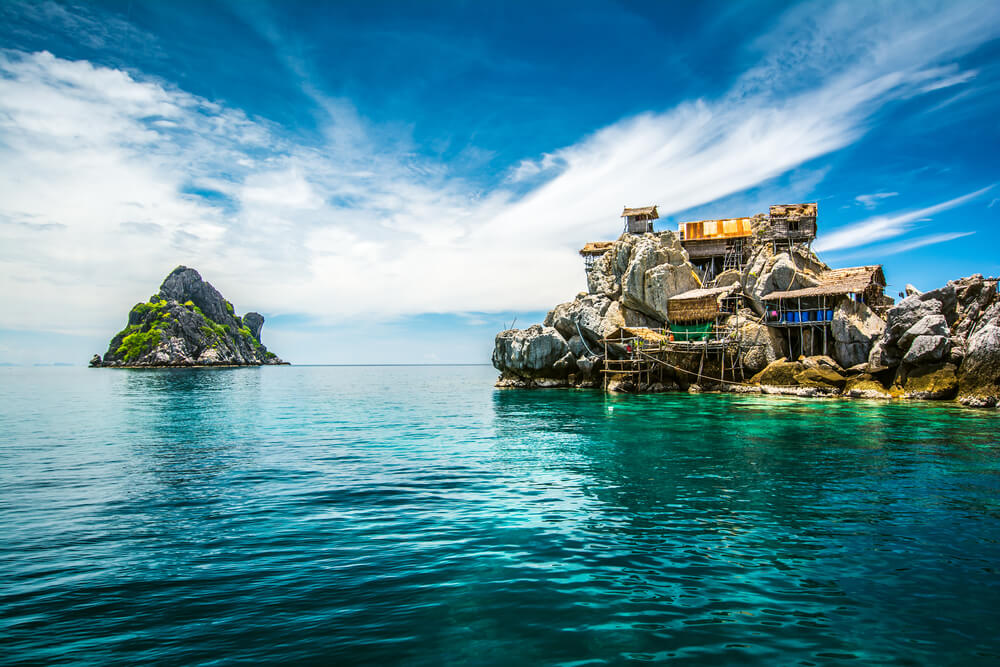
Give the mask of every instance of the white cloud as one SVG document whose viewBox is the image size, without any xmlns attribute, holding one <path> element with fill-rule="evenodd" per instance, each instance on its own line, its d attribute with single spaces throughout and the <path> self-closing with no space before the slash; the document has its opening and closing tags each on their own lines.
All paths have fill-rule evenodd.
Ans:
<svg viewBox="0 0 1000 667">
<path fill-rule="evenodd" d="M 899 192 L 882 192 L 878 193 L 866 194 L 859 195 L 854 199 L 868 209 L 874 209 L 881 200 L 896 196 L 898 196 Z"/>
<path fill-rule="evenodd" d="M 779 45 L 723 99 L 691 101 L 666 111 L 640 114 L 598 130 L 573 145 L 528 158 L 511 168 L 509 185 L 482 194 L 447 165 L 415 158 L 403 139 L 384 136 L 367 125 L 346 101 L 328 99 L 310 84 L 304 84 L 326 121 L 323 146 L 302 145 L 267 123 L 156 80 L 46 54 L 0 53 L 0 289 L 5 294 L 4 327 L 30 329 L 66 326 L 107 336 L 132 300 L 145 298 L 179 262 L 196 267 L 243 310 L 308 314 L 333 320 L 431 312 L 481 312 L 540 310 L 573 296 L 583 285 L 583 270 L 575 250 L 586 241 L 616 236 L 621 206 L 657 203 L 665 216 L 747 191 L 857 140 L 880 107 L 961 75 L 937 60 L 975 47 L 985 39 L 984 25 L 953 20 L 965 7 L 936 16 L 881 17 L 875 27 L 837 7 L 822 12 L 815 6 L 808 22 L 824 26 L 806 41 L 776 39 L 785 24 L 761 44 Z M 819 241 L 840 248 L 902 234 L 911 222 L 980 193 L 934 207 L 837 232 Z M 843 43 L 854 49 L 845 59 L 837 49 Z M 815 164 L 807 173 L 825 173 Z M 199 189 L 216 195 L 188 194 Z"/>
<path fill-rule="evenodd" d="M 867 245 L 905 234 L 911 229 L 912 223 L 928 219 L 928 216 L 959 206 L 989 191 L 993 186 L 987 187 L 929 207 L 903 213 L 875 216 L 839 229 L 831 233 L 821 233 L 814 244 L 817 251 L 832 251 Z"/>
<path fill-rule="evenodd" d="M 898 254 L 930 245 L 934 245 L 954 240 L 975 234 L 975 232 L 953 232 L 917 237 L 909 240 L 887 245 L 879 249 L 880 255 L 889 255 Z"/>
</svg>

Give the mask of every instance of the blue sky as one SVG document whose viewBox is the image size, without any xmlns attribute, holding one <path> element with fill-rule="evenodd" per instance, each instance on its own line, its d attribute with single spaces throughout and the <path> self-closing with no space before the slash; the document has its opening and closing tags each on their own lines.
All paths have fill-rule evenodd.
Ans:
<svg viewBox="0 0 1000 667">
<path fill-rule="evenodd" d="M 238 307 L 265 314 L 264 342 L 296 363 L 487 363 L 496 330 L 538 322 L 547 309 L 586 288 L 578 249 L 584 242 L 617 237 L 621 206 L 657 203 L 665 230 L 680 220 L 749 215 L 776 203 L 819 201 L 821 257 L 833 266 L 883 262 L 892 293 L 909 282 L 926 289 L 969 273 L 1000 274 L 1000 159 L 1000 5 L 994 2 L 831 2 L 317 3 L 123 1 L 86 3 L 4 0 L 0 13 L 0 363 L 78 362 L 104 349 L 134 303 L 147 298 L 176 264 L 194 266 Z"/>
</svg>

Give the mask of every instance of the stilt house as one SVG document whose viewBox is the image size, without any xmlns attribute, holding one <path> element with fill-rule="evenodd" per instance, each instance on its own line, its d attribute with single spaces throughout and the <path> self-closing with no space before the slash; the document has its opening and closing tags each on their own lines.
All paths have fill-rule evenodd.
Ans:
<svg viewBox="0 0 1000 667">
<path fill-rule="evenodd" d="M 706 280 L 713 278 L 719 273 L 730 268 L 737 269 L 742 267 L 746 252 L 749 246 L 748 238 L 752 235 L 752 218 L 732 218 L 679 223 L 680 238 L 691 260 L 701 271 Z"/>
<path fill-rule="evenodd" d="M 585 270 L 589 272 L 593 267 L 594 263 L 608 251 L 614 243 L 610 241 L 604 242 L 589 242 L 578 252 L 584 258 Z"/>
<path fill-rule="evenodd" d="M 723 330 L 722 320 L 738 310 L 740 298 L 737 294 L 739 286 L 735 284 L 723 287 L 703 288 L 688 291 L 669 298 L 667 304 L 670 333 L 679 341 L 708 341 L 717 333 Z"/>
<path fill-rule="evenodd" d="M 772 205 L 769 209 L 769 231 L 765 240 L 770 240 L 776 247 L 786 244 L 790 246 L 795 243 L 810 243 L 815 239 L 817 231 L 817 203 L 805 203 L 803 204 L 781 205 Z"/>
<path fill-rule="evenodd" d="M 859 301 L 881 314 L 892 304 L 892 299 L 883 295 L 886 282 L 881 265 L 859 266 L 826 271 L 819 276 L 819 285 L 795 290 L 773 292 L 763 297 L 765 305 L 765 324 L 782 330 L 788 338 L 790 357 L 794 359 L 800 354 L 827 354 L 827 343 L 832 339 L 829 333 L 837 305 L 846 300 Z"/>
</svg>

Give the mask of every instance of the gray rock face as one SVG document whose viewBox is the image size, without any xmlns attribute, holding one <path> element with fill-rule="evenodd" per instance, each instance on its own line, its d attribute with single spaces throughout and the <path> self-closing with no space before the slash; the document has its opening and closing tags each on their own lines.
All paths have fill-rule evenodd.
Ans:
<svg viewBox="0 0 1000 667">
<path fill-rule="evenodd" d="M 248 314 L 252 328 L 234 314 L 233 307 L 212 285 L 204 281 L 195 269 L 180 266 L 170 273 L 164 281 L 159 292 L 146 303 L 136 304 L 129 313 L 128 325 L 111 340 L 108 350 L 102 359 L 95 356 L 90 365 L 111 366 L 263 365 L 284 363 L 261 344 L 259 337 L 264 318 L 256 313 Z"/>
<path fill-rule="evenodd" d="M 250 331 L 255 340 L 261 343 L 260 335 L 264 320 L 263 316 L 255 312 L 248 312 L 243 318 L 243 323 Z"/>
<path fill-rule="evenodd" d="M 946 337 L 950 334 L 947 321 L 942 314 L 934 313 L 924 316 L 899 337 L 898 345 L 901 350 L 909 350 L 916 338 L 923 336 Z"/>
<path fill-rule="evenodd" d="M 161 285 L 159 294 L 163 299 L 177 301 L 183 303 L 190 300 L 210 319 L 216 322 L 226 322 L 232 312 L 232 306 L 210 283 L 203 281 L 200 275 L 196 270 L 183 266 L 178 266 L 166 278 Z"/>
<path fill-rule="evenodd" d="M 931 292 L 920 295 L 913 295 L 902 300 L 888 310 L 885 329 L 877 344 L 873 347 L 869 360 L 870 365 L 893 367 L 900 363 L 908 350 L 908 344 L 912 343 L 913 337 L 906 339 L 907 346 L 901 345 L 903 336 L 926 316 L 943 316 L 941 302 L 935 299 L 926 298 Z M 934 319 L 927 322 L 938 321 Z"/>
<path fill-rule="evenodd" d="M 940 361 L 947 356 L 949 345 L 948 337 L 944 335 L 920 335 L 913 339 L 903 359 L 904 363 L 914 365 L 926 363 L 934 363 Z"/>
<path fill-rule="evenodd" d="M 971 335 L 968 340 L 966 355 L 959 371 L 959 389 L 960 399 L 965 403 L 976 405 L 996 405 L 1000 398 L 1000 321 L 991 321 Z"/>
<path fill-rule="evenodd" d="M 787 350 L 783 340 L 775 329 L 760 323 L 750 318 L 751 311 L 747 311 L 742 314 L 739 328 L 742 339 L 746 345 L 741 352 L 741 363 L 746 373 L 753 374 L 759 372 L 778 359 L 784 359 L 787 354 Z"/>
<path fill-rule="evenodd" d="M 656 267 L 667 265 L 674 267 L 686 266 L 692 273 L 694 267 L 688 261 L 687 254 L 677 236 L 671 230 L 654 234 L 624 235 L 613 244 L 610 250 L 597 261 L 587 275 L 589 293 L 604 295 L 612 299 L 623 298 L 623 291 L 629 295 L 624 301 L 626 306 L 654 316 L 654 308 L 646 306 L 646 299 L 655 293 L 658 286 L 685 291 L 694 287 L 682 287 L 685 283 L 671 277 L 673 271 L 665 269 L 648 278 L 652 283 L 647 287 L 647 272 Z M 698 287 L 698 282 L 694 279 L 693 286 Z"/>
<path fill-rule="evenodd" d="M 700 283 L 677 237 L 671 231 L 656 235 L 646 235 L 636 243 L 628 267 L 621 280 L 623 306 L 641 312 L 650 317 L 661 322 L 667 319 L 667 300 L 674 295 L 700 287 Z"/>
<path fill-rule="evenodd" d="M 582 334 L 588 344 L 595 345 L 605 336 L 624 324 L 619 308 L 612 309 L 614 302 L 605 296 L 581 294 L 574 301 L 561 304 L 548 313 L 543 325 L 554 327 L 566 340 Z"/>
<path fill-rule="evenodd" d="M 494 367 L 503 373 L 524 378 L 562 378 L 576 366 L 570 363 L 573 357 L 566 341 L 555 328 L 538 325 L 534 325 L 524 330 L 511 329 L 497 334 L 492 361 Z"/>
<path fill-rule="evenodd" d="M 867 361 L 873 344 L 885 329 L 885 322 L 863 303 L 844 300 L 835 309 L 831 329 L 834 341 L 834 353 L 841 366 L 848 368 Z"/>
<path fill-rule="evenodd" d="M 752 303 L 754 310 L 760 313 L 764 313 L 763 297 L 773 292 L 800 289 L 817 285 L 819 273 L 827 268 L 813 253 L 800 249 L 790 252 L 782 252 L 775 255 L 771 253 L 771 247 L 760 245 L 748 264 L 743 279 L 744 288 Z"/>
</svg>

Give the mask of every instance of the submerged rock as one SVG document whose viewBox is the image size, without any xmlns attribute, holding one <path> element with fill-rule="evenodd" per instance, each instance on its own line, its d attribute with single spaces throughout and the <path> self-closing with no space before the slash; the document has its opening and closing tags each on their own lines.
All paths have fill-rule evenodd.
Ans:
<svg viewBox="0 0 1000 667">
<path fill-rule="evenodd" d="M 127 327 L 113 337 L 104 356 L 95 355 L 90 362 L 90 366 L 119 367 L 225 365 L 270 365 L 285 363 L 260 343 L 260 332 L 264 319 L 257 313 L 248 314 L 249 323 L 235 314 L 234 307 L 209 283 L 204 281 L 198 272 L 180 265 L 166 277 L 158 293 L 147 302 L 137 304 L 130 310 Z"/>
</svg>

